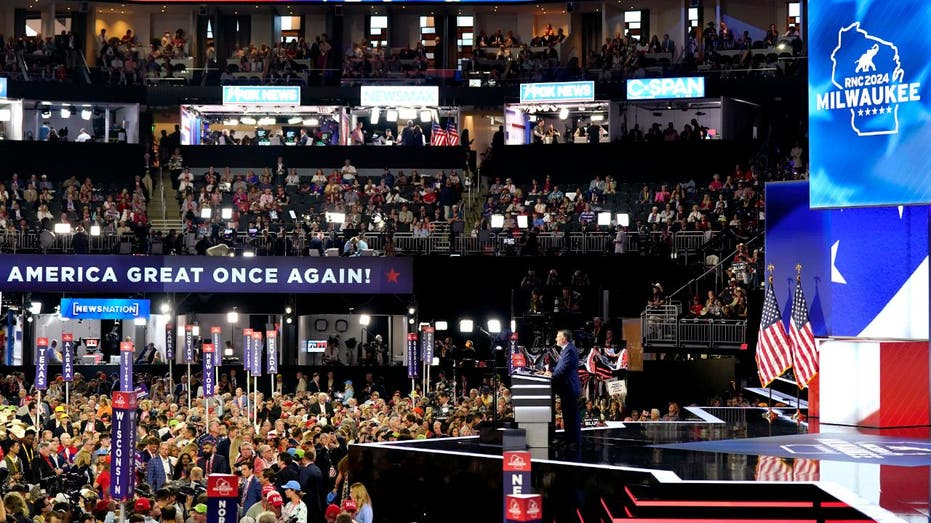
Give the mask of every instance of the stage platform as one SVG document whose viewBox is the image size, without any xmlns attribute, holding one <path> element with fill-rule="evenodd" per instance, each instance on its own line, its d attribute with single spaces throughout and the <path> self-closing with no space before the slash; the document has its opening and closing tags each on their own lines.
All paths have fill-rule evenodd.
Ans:
<svg viewBox="0 0 931 523">
<path fill-rule="evenodd" d="M 795 422 L 792 409 L 775 410 L 776 418 L 769 423 L 762 408 L 689 408 L 684 421 L 629 423 L 583 430 L 583 446 L 577 453 L 557 448 L 535 453 L 532 463 L 532 492 L 544 495 L 544 522 L 679 521 L 917 521 L 928 522 L 930 443 L 928 428 L 894 431 L 863 431 Z M 370 488 L 379 522 L 481 522 L 502 520 L 502 446 L 483 443 L 476 437 L 356 445 L 351 447 L 352 481 L 362 481 Z"/>
</svg>

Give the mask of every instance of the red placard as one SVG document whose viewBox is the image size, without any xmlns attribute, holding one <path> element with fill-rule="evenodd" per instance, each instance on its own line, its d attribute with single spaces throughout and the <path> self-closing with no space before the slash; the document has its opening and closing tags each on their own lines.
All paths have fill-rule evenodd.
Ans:
<svg viewBox="0 0 931 523">
<path fill-rule="evenodd" d="M 503 454 L 503 472 L 531 472 L 531 453 L 526 451 L 505 451 Z"/>
<path fill-rule="evenodd" d="M 123 341 L 125 342 L 120 342 L 120 351 L 127 351 L 132 352 L 134 349 L 133 343 L 130 341 Z"/>
</svg>

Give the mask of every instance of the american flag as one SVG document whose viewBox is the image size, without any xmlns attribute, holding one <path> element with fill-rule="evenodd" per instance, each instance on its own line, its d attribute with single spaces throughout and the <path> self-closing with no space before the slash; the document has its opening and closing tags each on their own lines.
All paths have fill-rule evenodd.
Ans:
<svg viewBox="0 0 931 523">
<path fill-rule="evenodd" d="M 760 481 L 818 481 L 820 477 L 819 461 L 805 458 L 797 458 L 793 459 L 770 456 L 759 456 L 755 471 L 755 480 Z"/>
<path fill-rule="evenodd" d="M 434 121 L 432 125 L 431 134 L 431 146 L 443 146 L 447 145 L 447 133 L 440 126 L 438 122 Z"/>
<path fill-rule="evenodd" d="M 457 127 L 455 123 L 450 120 L 447 124 L 447 128 L 446 132 L 448 137 L 448 145 L 453 146 L 458 146 L 460 142 L 460 138 L 458 132 Z"/>
<path fill-rule="evenodd" d="M 806 302 L 800 281 L 797 281 L 793 301 L 789 336 L 792 348 L 794 372 L 799 388 L 805 388 L 818 371 L 818 357 L 816 345 L 808 313 Z"/>
<path fill-rule="evenodd" d="M 756 359 L 759 378 L 763 387 L 767 386 L 790 367 L 790 354 L 791 346 L 780 317 L 778 305 L 772 283 L 768 283 L 767 287 L 757 344 Z"/>
</svg>

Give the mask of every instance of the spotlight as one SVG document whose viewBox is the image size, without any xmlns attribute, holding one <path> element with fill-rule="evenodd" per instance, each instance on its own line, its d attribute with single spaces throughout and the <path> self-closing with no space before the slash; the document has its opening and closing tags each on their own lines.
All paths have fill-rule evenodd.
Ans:
<svg viewBox="0 0 931 523">
<path fill-rule="evenodd" d="M 398 108 L 398 117 L 404 120 L 412 120 L 418 117 L 417 110 L 412 108 Z"/>
<path fill-rule="evenodd" d="M 60 116 L 62 119 L 66 119 L 70 118 L 71 114 L 71 110 L 70 109 L 66 107 L 62 107 L 60 110 Z"/>
<path fill-rule="evenodd" d="M 30 303 L 29 312 L 34 315 L 37 315 L 41 313 L 43 303 L 39 301 L 34 301 Z"/>
<path fill-rule="evenodd" d="M 560 120 L 565 120 L 569 117 L 569 112 L 568 108 L 564 107 L 559 110 L 559 114 L 558 115 Z"/>
<path fill-rule="evenodd" d="M 473 320 L 469 319 L 464 319 L 459 321 L 459 331 L 462 333 L 469 333 L 473 332 L 474 324 Z"/>
<path fill-rule="evenodd" d="M 500 214 L 493 214 L 491 217 L 491 227 L 494 229 L 499 229 L 503 228 L 504 220 L 504 216 Z"/>
<path fill-rule="evenodd" d="M 625 213 L 616 213 L 616 221 L 617 225 L 623 226 L 625 227 L 629 226 L 629 214 Z"/>
<path fill-rule="evenodd" d="M 527 215 L 518 215 L 517 218 L 517 224 L 519 228 L 523 229 L 527 229 L 529 225 L 529 220 Z"/>
<path fill-rule="evenodd" d="M 598 226 L 610 226 L 612 217 L 610 212 L 599 212 L 597 216 L 597 222 Z"/>
<path fill-rule="evenodd" d="M 444 331 L 448 330 L 448 322 L 445 320 L 437 320 L 434 324 L 435 330 L 440 331 Z"/>
<path fill-rule="evenodd" d="M 239 316 L 237 311 L 234 310 L 227 313 L 227 322 L 231 324 L 234 324 L 238 322 Z"/>
<path fill-rule="evenodd" d="M 100 236 L 101 232 L 101 227 L 98 225 L 92 225 L 90 228 L 90 235 L 93 236 Z"/>
<path fill-rule="evenodd" d="M 379 122 L 380 114 L 381 113 L 380 109 L 376 107 L 371 110 L 370 119 L 370 123 L 374 125 L 378 123 Z"/>
<path fill-rule="evenodd" d="M 54 233 L 59 234 L 68 234 L 72 232 L 71 225 L 67 223 L 56 223 L 54 226 Z"/>
<path fill-rule="evenodd" d="M 412 316 L 416 313 L 416 308 L 413 306 L 409 306 L 408 310 L 408 314 Z"/>
<path fill-rule="evenodd" d="M 286 306 L 285 309 L 285 313 L 287 314 L 291 314 L 293 311 L 292 307 L 288 306 Z"/>
<path fill-rule="evenodd" d="M 409 317 L 408 319 L 408 323 L 409 325 L 413 325 L 415 322 L 414 318 L 413 317 Z"/>
<path fill-rule="evenodd" d="M 250 258 L 254 257 L 255 256 L 255 252 L 250 250 L 246 250 L 248 251 L 243 251 L 243 257 Z"/>
<path fill-rule="evenodd" d="M 224 220 L 230 220 L 232 217 L 233 212 L 232 208 L 225 208 L 221 209 L 221 218 Z"/>
<path fill-rule="evenodd" d="M 599 122 L 604 121 L 605 117 L 603 114 L 593 114 L 591 117 L 591 121 L 594 122 Z"/>
<path fill-rule="evenodd" d="M 501 321 L 497 319 L 489 319 L 487 322 L 487 329 L 489 333 L 496 334 L 501 332 Z"/>
<path fill-rule="evenodd" d="M 263 126 L 275 125 L 276 121 L 275 119 L 271 117 L 264 117 L 258 120 L 258 125 Z"/>
<path fill-rule="evenodd" d="M 368 314 L 363 314 L 359 316 L 359 322 L 361 326 L 367 326 L 370 324 L 371 318 Z"/>
<path fill-rule="evenodd" d="M 82 119 L 86 121 L 91 119 L 92 115 L 92 110 L 88 109 L 82 109 L 80 115 Z"/>
<path fill-rule="evenodd" d="M 389 122 L 397 122 L 398 118 L 399 115 L 397 110 L 387 110 L 386 115 L 386 120 Z"/>
<path fill-rule="evenodd" d="M 222 121 L 223 125 L 230 126 L 236 126 L 239 124 L 239 120 L 235 118 L 229 118 Z"/>
<path fill-rule="evenodd" d="M 198 324 L 194 324 L 192 327 L 192 336 L 197 337 L 201 336 L 200 335 L 200 328 Z"/>
<path fill-rule="evenodd" d="M 201 209 L 200 213 L 200 217 L 203 219 L 210 219 L 212 215 L 212 209 L 208 207 L 205 207 Z"/>
<path fill-rule="evenodd" d="M 516 331 L 516 320 L 512 320 L 514 319 L 510 320 L 510 332 L 515 333 Z"/>
<path fill-rule="evenodd" d="M 421 110 L 419 115 L 420 117 L 421 122 L 431 122 L 432 118 L 432 114 L 431 111 L 427 110 Z"/>
<path fill-rule="evenodd" d="M 302 123 L 302 118 L 299 116 L 295 116 L 288 119 L 288 124 L 292 125 L 296 125 Z"/>
<path fill-rule="evenodd" d="M 163 302 L 160 307 L 160 310 L 162 314 L 168 314 L 170 310 L 170 306 L 167 302 Z"/>
<path fill-rule="evenodd" d="M 291 317 L 287 317 L 285 320 L 285 323 L 288 324 L 292 324 L 293 320 Z"/>
<path fill-rule="evenodd" d="M 316 118 L 307 118 L 302 121 L 302 122 L 304 126 L 313 127 L 319 125 L 319 120 Z"/>
<path fill-rule="evenodd" d="M 254 117 L 247 116 L 243 116 L 240 120 L 242 124 L 249 125 L 256 125 L 257 121 Z"/>
</svg>

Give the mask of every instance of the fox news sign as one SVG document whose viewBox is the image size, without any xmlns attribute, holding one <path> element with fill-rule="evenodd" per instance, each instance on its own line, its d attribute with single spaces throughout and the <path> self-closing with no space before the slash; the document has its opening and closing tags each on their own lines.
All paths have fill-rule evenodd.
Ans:
<svg viewBox="0 0 931 523">
<path fill-rule="evenodd" d="M 232 104 L 251 105 L 300 105 L 301 99 L 301 86 L 223 86 L 222 101 L 224 105 Z"/>
<path fill-rule="evenodd" d="M 631 79 L 627 80 L 627 100 L 636 100 L 675 99 L 682 98 L 700 98 L 705 96 L 705 88 L 704 77 L 682 77 L 677 78 Z"/>
<path fill-rule="evenodd" d="M 854 2 L 836 0 L 809 2 L 809 61 L 810 195 L 812 208 L 918 204 L 931 202 L 931 167 L 927 160 L 927 144 L 931 128 L 931 120 L 926 116 L 931 108 L 924 81 L 931 58 L 931 50 L 922 37 L 931 22 L 931 4 L 918 0 L 885 1 L 865 0 Z"/>
<path fill-rule="evenodd" d="M 595 87 L 593 81 L 575 81 L 574 82 L 538 83 L 520 84 L 520 103 L 550 103 L 595 101 Z"/>
</svg>

